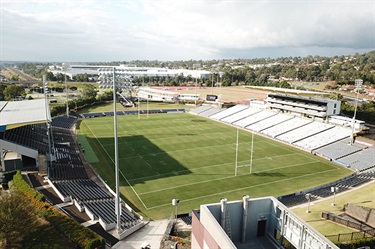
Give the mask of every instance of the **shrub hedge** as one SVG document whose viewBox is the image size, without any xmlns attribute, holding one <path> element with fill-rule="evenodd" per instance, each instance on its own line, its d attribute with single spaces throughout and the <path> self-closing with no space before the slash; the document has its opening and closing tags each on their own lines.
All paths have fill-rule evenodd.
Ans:
<svg viewBox="0 0 375 249">
<path fill-rule="evenodd" d="M 37 213 L 52 225 L 54 228 L 74 242 L 82 248 L 88 249 L 99 248 L 104 248 L 105 242 L 103 238 L 95 233 L 89 229 L 81 225 L 77 222 L 70 218 L 62 214 L 52 206 L 46 202 L 44 196 L 36 191 L 28 185 L 22 177 L 21 173 L 18 171 L 13 178 L 13 182 L 14 186 L 22 192 L 29 199 L 31 203 L 35 208 Z"/>
</svg>

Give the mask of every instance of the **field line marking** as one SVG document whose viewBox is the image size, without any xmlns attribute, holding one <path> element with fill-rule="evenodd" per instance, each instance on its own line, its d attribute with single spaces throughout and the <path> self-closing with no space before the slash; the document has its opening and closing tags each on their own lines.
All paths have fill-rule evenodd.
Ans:
<svg viewBox="0 0 375 249">
<path fill-rule="evenodd" d="M 241 188 L 225 191 L 219 193 L 215 193 L 207 195 L 197 197 L 188 199 L 181 200 L 180 203 L 183 202 L 187 202 L 198 199 L 204 198 L 215 195 L 220 195 L 231 192 L 258 187 L 276 183 L 294 179 L 306 177 L 317 174 L 324 173 L 332 171 L 334 171 L 337 169 L 333 169 L 329 170 L 323 171 L 304 175 L 280 180 L 271 182 L 268 182 L 251 186 Z M 170 205 L 171 204 L 161 204 L 163 205 L 154 206 L 149 208 L 149 210 L 152 209 Z"/>
<path fill-rule="evenodd" d="M 128 180 L 119 168 L 119 171 L 128 184 L 129 186 L 133 191 L 142 204 L 147 210 L 148 208 L 144 203 L 138 194 Z M 106 153 L 112 162 L 115 163 L 111 156 L 110 156 L 108 152 L 100 142 L 96 135 L 95 134 L 91 129 L 89 125 L 84 121 L 86 125 L 89 129 L 92 134 L 93 134 L 95 138 Z"/>
<path fill-rule="evenodd" d="M 166 190 L 175 189 L 175 188 L 189 186 L 204 183 L 216 181 L 230 178 L 234 178 L 237 177 L 232 175 L 230 176 L 214 179 L 197 182 L 186 184 L 176 186 L 167 188 L 150 191 L 142 193 L 139 193 L 139 195 L 141 195 L 153 193 Z M 275 170 L 282 169 L 299 166 L 309 164 L 312 162 L 307 162 L 309 163 L 304 163 L 289 165 L 287 166 L 270 169 L 267 169 L 255 172 L 252 174 L 256 173 L 260 173 Z M 251 174 L 247 174 L 245 175 L 249 175 Z"/>
<path fill-rule="evenodd" d="M 232 162 L 227 162 L 229 163 L 225 163 L 212 165 L 200 167 L 184 170 L 177 171 L 177 173 L 182 173 L 188 171 L 195 171 L 208 168 L 226 166 L 230 166 L 234 163 Z M 176 171 L 173 172 L 170 172 L 162 174 L 154 175 L 150 176 L 146 176 L 142 177 L 134 178 L 129 179 L 130 182 L 147 179 L 153 180 L 151 179 L 157 178 L 160 176 L 173 175 Z M 279 155 L 274 156 L 271 158 L 276 158 L 280 157 L 287 156 L 294 154 L 295 153 L 289 153 L 291 154 Z M 252 160 L 254 161 L 263 160 L 267 158 L 268 157 L 261 157 L 263 158 L 258 158 Z M 249 160 L 241 160 L 237 162 L 239 163 L 246 162 L 249 162 Z M 273 169 L 269 169 L 267 170 L 257 171 L 259 172 L 263 172 L 272 170 Z M 309 163 L 312 163 L 319 162 L 318 160 L 314 160 Z M 275 169 L 280 169 L 285 167 L 280 167 L 278 168 L 272 168 Z M 290 164 L 288 167 L 291 166 Z M 296 164 L 299 165 L 301 164 Z"/>
</svg>

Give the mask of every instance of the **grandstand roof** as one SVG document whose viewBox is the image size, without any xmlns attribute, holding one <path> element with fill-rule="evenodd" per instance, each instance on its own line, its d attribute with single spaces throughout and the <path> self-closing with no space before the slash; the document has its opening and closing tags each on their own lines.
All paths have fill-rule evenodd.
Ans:
<svg viewBox="0 0 375 249">
<path fill-rule="evenodd" d="M 45 123 L 46 120 L 51 121 L 51 117 L 50 113 L 49 108 L 46 108 L 46 104 L 45 99 L 39 99 L 35 100 L 15 101 L 0 101 L 0 132 L 11 129 L 26 125 L 38 123 Z"/>
</svg>

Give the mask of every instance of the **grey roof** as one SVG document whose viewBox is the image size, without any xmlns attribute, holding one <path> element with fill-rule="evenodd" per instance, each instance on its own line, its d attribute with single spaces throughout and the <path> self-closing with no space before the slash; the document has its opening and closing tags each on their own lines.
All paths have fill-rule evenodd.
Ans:
<svg viewBox="0 0 375 249">
<path fill-rule="evenodd" d="M 50 113 L 49 108 L 46 108 L 46 103 L 44 99 L 39 99 L 35 100 L 15 101 L 5 102 L 7 101 L 0 101 L 0 131 L 14 128 L 19 127 L 25 125 L 36 123 L 43 123 L 47 121 L 51 121 L 51 117 Z"/>
</svg>

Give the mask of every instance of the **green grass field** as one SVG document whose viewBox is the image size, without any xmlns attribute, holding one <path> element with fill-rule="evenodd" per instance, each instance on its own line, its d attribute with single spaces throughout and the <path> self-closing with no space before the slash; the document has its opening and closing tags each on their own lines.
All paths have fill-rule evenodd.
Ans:
<svg viewBox="0 0 375 249">
<path fill-rule="evenodd" d="M 170 202 L 174 198 L 180 199 L 179 213 L 187 213 L 203 204 L 217 202 L 223 197 L 233 200 L 238 200 L 245 194 L 255 197 L 266 196 L 278 196 L 309 188 L 338 179 L 351 173 L 351 171 L 311 154 L 260 136 L 254 136 L 254 147 L 252 175 L 249 168 L 251 141 L 251 133 L 240 129 L 238 165 L 245 165 L 237 171 L 239 175 L 235 176 L 236 138 L 236 128 L 207 119 L 189 114 L 153 114 L 147 120 L 145 116 L 118 116 L 118 131 L 121 192 L 123 197 L 133 206 L 135 210 L 153 219 L 168 218 L 174 209 Z M 110 186 L 114 188 L 114 153 L 113 118 L 105 117 L 103 118 L 85 119 L 80 123 L 78 132 L 85 135 L 88 142 L 94 151 L 100 162 L 91 163 Z"/>
</svg>

